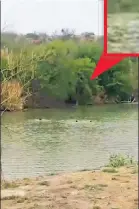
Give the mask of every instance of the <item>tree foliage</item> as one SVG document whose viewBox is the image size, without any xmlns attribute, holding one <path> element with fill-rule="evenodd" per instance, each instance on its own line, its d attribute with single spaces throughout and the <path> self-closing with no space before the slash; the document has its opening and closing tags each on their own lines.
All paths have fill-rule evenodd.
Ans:
<svg viewBox="0 0 139 209">
<path fill-rule="evenodd" d="M 2 77 L 2 81 L 10 80 L 15 79 L 20 80 L 20 83 L 31 91 L 31 79 L 39 79 L 41 86 L 41 91 L 53 96 L 57 98 L 65 101 L 70 100 L 78 100 L 79 104 L 85 104 L 93 102 L 93 97 L 102 94 L 107 95 L 108 98 L 114 97 L 118 97 L 122 100 L 127 100 L 132 92 L 137 89 L 138 74 L 137 71 L 137 60 L 132 60 L 128 58 L 116 65 L 111 69 L 107 71 L 94 80 L 90 80 L 91 75 L 102 52 L 102 48 L 99 43 L 95 42 L 83 41 L 77 42 L 73 39 L 68 39 L 64 38 L 63 40 L 53 40 L 52 42 L 38 45 L 30 45 L 24 48 L 20 49 L 20 53 L 14 52 L 9 53 L 8 56 L 2 57 L 2 63 L 1 67 Z M 26 82 L 29 85 L 25 85 Z"/>
</svg>

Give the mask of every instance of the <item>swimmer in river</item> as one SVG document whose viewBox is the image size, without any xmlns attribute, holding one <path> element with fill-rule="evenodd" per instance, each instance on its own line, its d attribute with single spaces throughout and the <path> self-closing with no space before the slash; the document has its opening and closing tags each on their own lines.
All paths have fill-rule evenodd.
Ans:
<svg viewBox="0 0 139 209">
<path fill-rule="evenodd" d="M 89 121 L 92 122 L 92 120 Z"/>
<path fill-rule="evenodd" d="M 39 120 L 42 120 L 40 117 Z"/>
<path fill-rule="evenodd" d="M 78 120 L 75 121 L 78 122 Z"/>
<path fill-rule="evenodd" d="M 135 98 L 133 93 L 130 98 L 130 102 L 133 103 L 131 102 L 135 102 Z"/>
</svg>

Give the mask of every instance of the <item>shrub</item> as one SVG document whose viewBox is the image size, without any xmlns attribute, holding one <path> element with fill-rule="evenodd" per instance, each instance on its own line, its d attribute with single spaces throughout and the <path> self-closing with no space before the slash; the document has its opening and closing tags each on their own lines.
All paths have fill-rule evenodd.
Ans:
<svg viewBox="0 0 139 209">
<path fill-rule="evenodd" d="M 117 155 L 111 155 L 109 160 L 109 164 L 106 166 L 111 167 L 117 168 L 116 167 L 126 166 L 135 165 L 136 163 L 133 159 L 133 158 L 129 156 L 125 156 L 120 154 L 115 154 Z"/>
</svg>

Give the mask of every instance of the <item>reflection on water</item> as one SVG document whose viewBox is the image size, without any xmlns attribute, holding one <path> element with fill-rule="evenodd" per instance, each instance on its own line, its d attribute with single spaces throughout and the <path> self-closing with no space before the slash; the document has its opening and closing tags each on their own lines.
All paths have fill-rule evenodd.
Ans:
<svg viewBox="0 0 139 209">
<path fill-rule="evenodd" d="M 5 178 L 16 178 L 29 177 L 38 175 L 42 175 L 47 173 L 75 171 L 76 170 L 97 168 L 107 163 L 110 154 L 115 153 L 123 153 L 132 155 L 137 159 L 138 135 L 138 110 L 136 105 L 128 105 L 116 105 L 92 107 L 87 107 L 59 110 L 52 109 L 48 110 L 30 110 L 26 112 L 6 113 L 2 119 L 2 165 Z M 42 121 L 38 119 L 42 117 Z"/>
</svg>

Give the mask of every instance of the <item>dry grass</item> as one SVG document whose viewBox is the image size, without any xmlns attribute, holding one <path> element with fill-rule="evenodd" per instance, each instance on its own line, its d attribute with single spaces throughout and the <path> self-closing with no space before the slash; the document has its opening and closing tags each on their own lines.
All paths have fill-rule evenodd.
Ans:
<svg viewBox="0 0 139 209">
<path fill-rule="evenodd" d="M 105 172 L 110 173 L 117 173 L 118 171 L 114 168 L 105 168 L 101 171 Z"/>
<path fill-rule="evenodd" d="M 23 105 L 27 97 L 30 96 L 30 92 L 28 87 L 31 81 L 34 77 L 34 72 L 37 65 L 36 66 L 36 61 L 33 60 L 33 56 L 26 56 L 26 53 L 21 52 L 20 54 L 13 53 L 12 51 L 8 53 L 8 49 L 5 49 L 1 51 L 2 65 L 1 78 L 2 76 L 1 91 L 1 108 L 5 110 L 5 109 L 10 111 L 19 110 L 23 109 Z M 26 96 L 22 97 L 23 90 Z"/>
<path fill-rule="evenodd" d="M 11 110 L 9 111 L 16 110 L 21 110 L 23 107 L 23 100 L 22 95 L 23 89 L 21 85 L 18 81 L 14 80 L 10 81 L 6 81 L 1 84 L 1 107 L 4 109 Z"/>
</svg>

